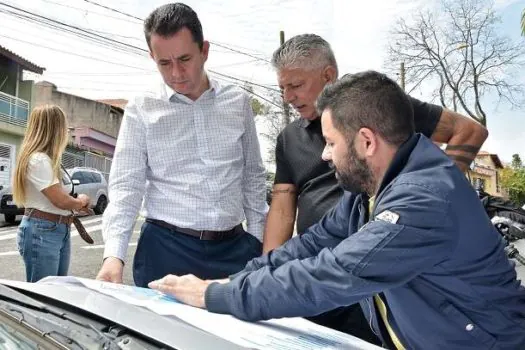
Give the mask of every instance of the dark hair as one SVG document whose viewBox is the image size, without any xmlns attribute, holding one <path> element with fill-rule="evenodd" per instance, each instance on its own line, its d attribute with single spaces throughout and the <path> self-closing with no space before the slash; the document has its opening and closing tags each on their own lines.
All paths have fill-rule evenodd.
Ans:
<svg viewBox="0 0 525 350">
<path fill-rule="evenodd" d="M 351 137 L 361 128 L 366 127 L 377 133 L 389 143 L 398 146 L 407 140 L 414 132 L 413 108 L 406 94 L 394 81 L 383 74 L 373 71 L 366 71 L 355 74 L 348 74 L 332 84 L 326 86 L 317 100 L 317 108 L 320 116 L 325 109 L 331 110 L 334 126 L 346 136 Z"/>
<path fill-rule="evenodd" d="M 144 32 L 148 46 L 151 49 L 150 43 L 152 34 L 156 34 L 165 37 L 169 37 L 175 34 L 184 28 L 187 28 L 191 33 L 194 41 L 198 44 L 201 50 L 203 47 L 203 33 L 200 21 L 195 11 L 190 7 L 182 3 L 170 3 L 157 8 L 144 20 Z"/>
</svg>

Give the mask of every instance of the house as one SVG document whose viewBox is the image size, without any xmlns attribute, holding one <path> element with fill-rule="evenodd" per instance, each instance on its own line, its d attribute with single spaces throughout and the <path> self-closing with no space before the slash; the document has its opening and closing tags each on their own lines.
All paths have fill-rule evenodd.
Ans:
<svg viewBox="0 0 525 350">
<path fill-rule="evenodd" d="M 71 141 L 63 157 L 63 162 L 66 168 L 81 166 L 96 168 L 108 176 L 119 130 L 122 120 L 124 111 L 123 109 L 127 101 L 123 100 L 105 100 L 97 101 L 74 95 L 58 90 L 57 86 L 47 81 L 35 83 L 35 106 L 53 104 L 60 106 L 66 113 L 70 130 Z"/>
<path fill-rule="evenodd" d="M 34 86 L 33 81 L 23 79 L 23 72 L 26 71 L 38 74 L 42 74 L 45 69 L 25 59 L 4 47 L 0 46 L 0 185 L 5 187 L 10 184 L 17 155 L 21 145 L 25 131 L 28 116 L 33 106 L 34 94 Z"/>
<path fill-rule="evenodd" d="M 87 128 L 95 130 L 111 137 L 116 140 L 122 119 L 123 115 L 123 108 L 106 103 L 93 100 L 63 92 L 58 90 L 56 85 L 47 81 L 43 81 L 35 84 L 35 106 L 50 104 L 54 104 L 60 106 L 67 115 L 70 128 Z M 98 137 L 99 135 L 95 133 L 92 139 L 105 144 L 108 140 L 104 137 Z M 114 142 L 110 141 L 109 146 L 114 146 Z"/>
<path fill-rule="evenodd" d="M 504 168 L 502 163 L 497 154 L 488 153 L 484 151 L 480 151 L 474 161 L 472 168 L 468 171 L 468 175 L 472 184 L 476 188 L 482 187 L 489 194 L 496 196 L 506 197 L 506 193 L 502 189 L 500 185 L 500 170 Z"/>
</svg>

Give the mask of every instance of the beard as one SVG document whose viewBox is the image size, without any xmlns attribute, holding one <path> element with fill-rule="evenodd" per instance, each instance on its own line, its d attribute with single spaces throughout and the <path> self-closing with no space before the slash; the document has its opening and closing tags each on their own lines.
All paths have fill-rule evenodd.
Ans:
<svg viewBox="0 0 525 350">
<path fill-rule="evenodd" d="M 349 143 L 347 159 L 348 161 L 336 168 L 336 177 L 342 188 L 346 191 L 354 193 L 367 193 L 372 195 L 374 179 L 371 171 L 365 159 L 359 157 L 352 142 Z"/>
</svg>

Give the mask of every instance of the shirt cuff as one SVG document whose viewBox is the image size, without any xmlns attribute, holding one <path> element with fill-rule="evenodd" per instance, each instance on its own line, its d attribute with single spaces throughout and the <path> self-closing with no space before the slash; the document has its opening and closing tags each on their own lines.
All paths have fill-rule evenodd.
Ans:
<svg viewBox="0 0 525 350">
<path fill-rule="evenodd" d="M 121 242 L 117 239 L 111 238 L 106 241 L 105 246 L 103 258 L 104 259 L 108 257 L 115 257 L 123 261 L 124 265 L 126 262 L 126 257 L 127 249 L 128 242 Z"/>
<path fill-rule="evenodd" d="M 258 223 L 260 222 L 254 223 L 250 223 L 250 220 L 248 220 L 247 227 L 247 232 L 251 234 L 255 237 L 261 242 L 263 241 L 264 223 Z"/>
<path fill-rule="evenodd" d="M 233 293 L 231 283 L 221 283 L 215 282 L 210 284 L 207 288 L 205 292 L 205 306 L 207 310 L 214 313 L 225 314 L 231 314 L 231 308 L 229 304 L 233 297 Z"/>
</svg>

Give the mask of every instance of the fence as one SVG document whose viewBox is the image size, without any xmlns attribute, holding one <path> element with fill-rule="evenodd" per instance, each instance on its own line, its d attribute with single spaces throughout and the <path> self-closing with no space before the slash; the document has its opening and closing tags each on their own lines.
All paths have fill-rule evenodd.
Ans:
<svg viewBox="0 0 525 350">
<path fill-rule="evenodd" d="M 25 127 L 26 126 L 29 110 L 29 104 L 28 102 L 5 93 L 0 92 L 0 120 L 13 124 Z"/>
<path fill-rule="evenodd" d="M 106 180 L 108 180 L 112 162 L 111 158 L 85 151 L 77 153 L 69 150 L 63 153 L 62 162 L 66 169 L 76 167 L 87 167 L 94 168 L 98 170 L 105 176 Z"/>
</svg>

